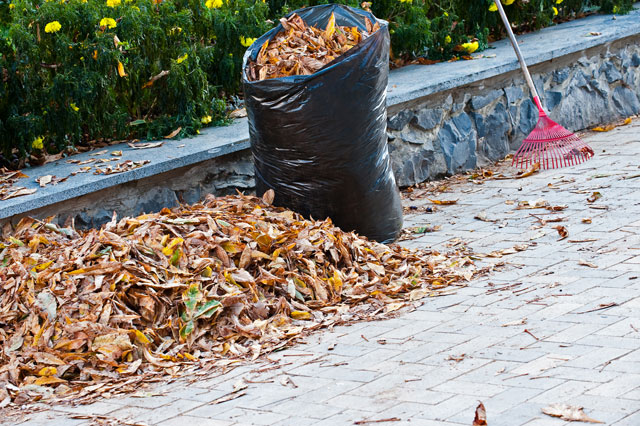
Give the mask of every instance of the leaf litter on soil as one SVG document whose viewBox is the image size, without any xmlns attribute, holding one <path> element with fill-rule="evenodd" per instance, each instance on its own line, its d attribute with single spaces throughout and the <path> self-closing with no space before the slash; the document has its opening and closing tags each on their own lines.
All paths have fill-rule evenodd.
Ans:
<svg viewBox="0 0 640 426">
<path fill-rule="evenodd" d="M 247 76 L 250 81 L 255 81 L 297 75 L 309 75 L 313 74 L 360 43 L 380 28 L 378 23 L 373 24 L 369 19 L 365 17 L 366 31 L 361 31 L 357 27 L 337 26 L 333 12 L 325 29 L 321 30 L 313 26 L 308 26 L 300 16 L 294 13 L 288 18 L 279 19 L 284 31 L 279 32 L 270 40 L 264 42 L 255 60 L 250 61 L 247 68 Z"/>
<path fill-rule="evenodd" d="M 447 294 L 479 273 L 466 246 L 446 254 L 380 244 L 339 229 L 329 220 L 311 222 L 290 211 L 269 205 L 274 194 L 266 193 L 264 199 L 241 195 L 216 198 L 210 195 L 204 202 L 131 218 L 113 219 L 101 228 L 82 231 L 55 225 L 52 218 L 42 221 L 24 217 L 13 229 L 5 228 L 0 253 L 1 310 L 0 315 L 0 402 L 17 404 L 54 397 L 75 402 L 87 401 L 100 395 L 133 391 L 141 382 L 156 381 L 188 371 L 219 368 L 241 361 L 252 361 L 265 354 L 283 348 L 319 328 L 382 317 L 420 298 Z"/>
</svg>

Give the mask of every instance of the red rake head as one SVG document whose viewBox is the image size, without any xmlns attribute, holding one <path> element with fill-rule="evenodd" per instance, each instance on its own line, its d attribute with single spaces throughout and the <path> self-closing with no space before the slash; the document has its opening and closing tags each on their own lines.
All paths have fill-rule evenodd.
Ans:
<svg viewBox="0 0 640 426">
<path fill-rule="evenodd" d="M 512 166 L 523 168 L 528 168 L 539 162 L 541 169 L 551 169 L 580 164 L 594 156 L 594 151 L 577 136 L 549 118 L 543 110 L 539 108 L 540 116 L 536 126 L 526 139 L 513 157 Z"/>
</svg>

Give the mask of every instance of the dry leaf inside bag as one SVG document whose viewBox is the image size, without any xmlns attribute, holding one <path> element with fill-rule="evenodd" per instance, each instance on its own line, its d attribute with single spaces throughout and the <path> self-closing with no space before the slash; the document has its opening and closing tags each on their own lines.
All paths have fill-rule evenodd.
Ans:
<svg viewBox="0 0 640 426">
<path fill-rule="evenodd" d="M 365 17 L 367 30 L 363 31 L 356 27 L 341 26 L 337 25 L 335 15 L 332 13 L 325 28 L 321 29 L 314 26 L 308 26 L 298 14 L 294 13 L 287 18 L 281 18 L 280 23 L 283 29 L 270 40 L 264 42 L 255 60 L 249 60 L 247 68 L 247 74 L 249 81 L 255 81 L 297 75 L 309 75 L 313 74 L 360 43 L 380 28 L 378 23 L 373 24 Z"/>
</svg>

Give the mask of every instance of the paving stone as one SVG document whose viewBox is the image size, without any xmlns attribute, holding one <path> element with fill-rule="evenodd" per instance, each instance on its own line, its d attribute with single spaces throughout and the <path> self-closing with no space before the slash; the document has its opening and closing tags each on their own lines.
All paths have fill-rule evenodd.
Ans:
<svg viewBox="0 0 640 426">
<path fill-rule="evenodd" d="M 182 415 L 165 421 L 159 422 L 157 426 L 230 426 L 236 424 L 238 424 L 230 421 L 207 419 L 191 416 Z"/>
</svg>

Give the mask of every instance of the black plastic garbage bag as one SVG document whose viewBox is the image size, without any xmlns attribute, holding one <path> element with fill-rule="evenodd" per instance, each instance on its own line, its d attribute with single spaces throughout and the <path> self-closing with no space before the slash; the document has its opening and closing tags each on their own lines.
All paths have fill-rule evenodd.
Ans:
<svg viewBox="0 0 640 426">
<path fill-rule="evenodd" d="M 275 192 L 274 205 L 286 207 L 314 219 L 330 218 L 345 231 L 353 230 L 376 241 L 389 242 L 397 238 L 402 228 L 402 207 L 388 152 L 386 130 L 386 92 L 388 77 L 389 36 L 387 22 L 379 20 L 379 30 L 314 74 L 306 76 L 293 76 L 249 82 L 246 71 L 249 59 L 255 60 L 264 42 L 271 39 L 283 28 L 279 25 L 255 41 L 244 56 L 243 79 L 246 109 L 248 114 L 251 146 L 254 160 L 257 193 L 261 194 L 272 188 Z M 338 26 L 355 26 L 366 31 L 365 16 L 375 23 L 376 19 L 371 13 L 336 4 L 328 4 L 294 11 L 309 25 L 324 29 L 333 11 Z"/>
</svg>

